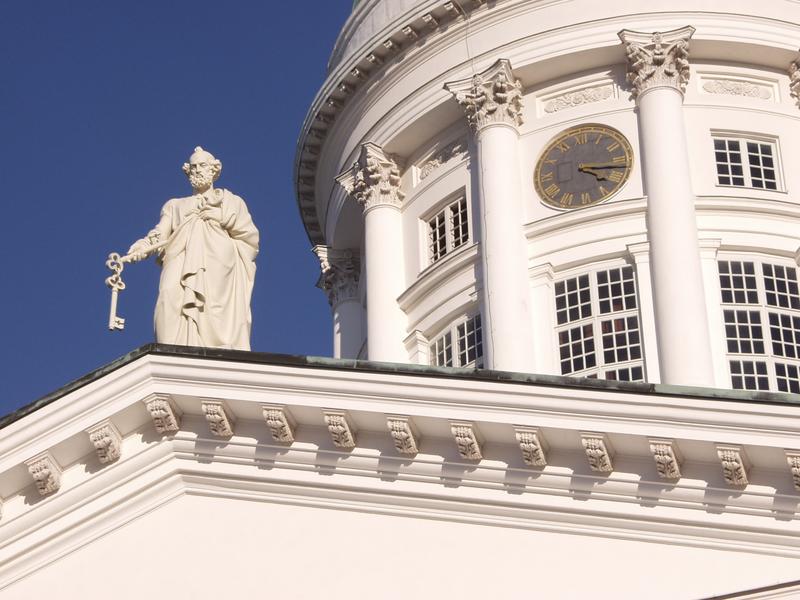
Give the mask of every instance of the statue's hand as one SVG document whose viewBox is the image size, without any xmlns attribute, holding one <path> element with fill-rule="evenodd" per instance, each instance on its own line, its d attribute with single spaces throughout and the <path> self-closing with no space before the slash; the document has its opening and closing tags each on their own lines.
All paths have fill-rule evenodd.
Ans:
<svg viewBox="0 0 800 600">
<path fill-rule="evenodd" d="M 203 207 L 198 210 L 198 216 L 202 219 L 206 221 L 213 221 L 217 223 L 221 224 L 223 219 L 222 208 L 219 206 L 207 206 L 209 205 Z"/>
<path fill-rule="evenodd" d="M 146 258 L 147 254 L 146 250 L 151 246 L 147 239 L 140 239 L 133 244 L 129 249 L 127 253 L 130 258 L 131 262 L 138 262 Z"/>
</svg>

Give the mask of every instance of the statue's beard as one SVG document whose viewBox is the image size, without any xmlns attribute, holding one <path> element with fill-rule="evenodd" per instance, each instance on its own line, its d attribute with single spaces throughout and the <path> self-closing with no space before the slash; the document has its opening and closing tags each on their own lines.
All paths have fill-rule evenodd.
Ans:
<svg viewBox="0 0 800 600">
<path fill-rule="evenodd" d="M 212 185 L 213 181 L 213 175 L 201 173 L 202 172 L 194 172 L 189 174 L 189 178 L 191 186 L 195 190 L 202 190 L 206 189 Z"/>
</svg>

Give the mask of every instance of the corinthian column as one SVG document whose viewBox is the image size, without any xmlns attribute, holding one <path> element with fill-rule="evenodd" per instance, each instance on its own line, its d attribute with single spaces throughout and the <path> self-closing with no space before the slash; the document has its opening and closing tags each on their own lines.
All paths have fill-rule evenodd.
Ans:
<svg viewBox="0 0 800 600">
<path fill-rule="evenodd" d="M 363 207 L 365 223 L 365 265 L 367 296 L 367 335 L 369 360 L 393 362 L 408 362 L 408 354 L 403 343 L 406 336 L 406 317 L 399 306 L 397 299 L 404 289 L 404 267 L 401 210 L 404 195 L 400 188 L 400 172 L 394 160 L 375 144 L 367 143 L 362 145 L 359 157 L 354 166 L 337 177 L 337 181 Z"/>
<path fill-rule="evenodd" d="M 323 246 L 315 246 L 313 250 L 320 260 L 321 274 L 316 286 L 326 293 L 331 307 L 333 320 L 333 357 L 357 359 L 363 340 L 362 324 L 363 320 L 363 308 L 359 296 L 360 260 L 352 250 L 339 250 Z"/>
<path fill-rule="evenodd" d="M 530 288 L 527 267 L 527 254 L 523 231 L 522 191 L 518 144 L 518 128 L 522 122 L 522 98 L 521 85 L 514 75 L 508 60 L 499 60 L 487 70 L 471 78 L 445 84 L 445 88 L 452 93 L 464 110 L 475 139 L 477 180 L 476 194 L 480 220 L 480 250 L 483 279 L 482 300 L 485 363 L 489 368 L 525 372 L 534 370 L 533 351 L 534 345 L 530 305 Z"/>
<path fill-rule="evenodd" d="M 647 220 L 660 374 L 663 383 L 704 386 L 714 386 L 714 377 L 694 203 L 682 106 L 684 93 L 689 77 L 688 47 L 694 28 L 686 27 L 663 33 L 645 33 L 623 30 L 618 34 L 625 46 L 628 63 L 628 79 L 632 86 L 639 113 L 639 129 L 645 190 L 647 197 Z"/>
</svg>

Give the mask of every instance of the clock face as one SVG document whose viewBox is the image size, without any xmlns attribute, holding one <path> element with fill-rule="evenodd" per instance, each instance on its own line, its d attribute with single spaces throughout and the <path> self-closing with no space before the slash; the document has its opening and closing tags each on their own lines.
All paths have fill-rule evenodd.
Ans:
<svg viewBox="0 0 800 600">
<path fill-rule="evenodd" d="M 542 153 L 536 166 L 534 176 L 536 191 L 545 203 L 558 209 L 570 209 L 586 207 L 608 199 L 621 189 L 628 179 L 633 165 L 633 153 L 629 142 L 619 131 L 602 125 L 590 124 L 567 129 L 551 140 Z"/>
</svg>

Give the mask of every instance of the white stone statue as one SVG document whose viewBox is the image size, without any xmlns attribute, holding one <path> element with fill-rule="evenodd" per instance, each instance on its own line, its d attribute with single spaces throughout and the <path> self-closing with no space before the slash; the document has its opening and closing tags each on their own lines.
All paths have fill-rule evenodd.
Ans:
<svg viewBox="0 0 800 600">
<path fill-rule="evenodd" d="M 115 316 L 116 291 L 125 288 L 119 277 L 122 263 L 139 261 L 154 254 L 162 268 L 155 318 L 156 339 L 160 343 L 244 350 L 250 350 L 251 311 L 250 306 L 256 267 L 254 262 L 259 249 L 259 235 L 243 199 L 227 190 L 213 187 L 222 170 L 222 162 L 198 146 L 182 169 L 188 176 L 194 193 L 190 196 L 168 200 L 162 209 L 159 223 L 143 238 L 133 243 L 126 256 L 108 264 L 116 273 L 118 284 L 111 277 L 107 282 L 113 291 L 111 328 L 121 329 L 125 321 Z M 119 326 L 113 327 L 115 317 Z"/>
</svg>

